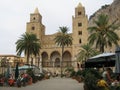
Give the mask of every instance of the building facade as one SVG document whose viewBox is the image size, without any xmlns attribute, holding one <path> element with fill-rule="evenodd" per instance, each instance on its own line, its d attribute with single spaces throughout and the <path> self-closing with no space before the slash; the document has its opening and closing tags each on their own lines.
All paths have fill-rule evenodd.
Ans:
<svg viewBox="0 0 120 90">
<path fill-rule="evenodd" d="M 20 57 L 16 55 L 0 55 L 0 74 L 3 73 L 1 74 L 5 73 L 6 70 L 7 72 L 7 68 L 11 68 L 9 67 L 14 68 L 15 68 L 17 63 L 18 62 L 19 62 L 19 66 L 21 66 L 25 64 L 25 60 L 24 57 Z"/>
<path fill-rule="evenodd" d="M 41 14 L 40 14 L 38 9 L 36 8 L 34 12 L 35 13 L 30 14 L 30 20 L 28 23 L 27 21 L 26 30 L 27 33 L 31 33 L 36 34 L 37 38 L 40 39 L 41 46 L 40 53 L 40 58 L 39 56 L 36 60 L 35 58 L 33 63 L 39 66 L 40 61 L 43 64 L 41 64 L 44 69 L 49 70 L 53 72 L 60 72 L 60 63 L 62 51 L 61 47 L 56 45 L 54 39 L 56 37 L 57 33 L 52 34 L 50 35 L 46 35 L 45 32 L 45 26 L 42 22 L 42 18 Z M 72 33 L 69 33 L 72 37 L 73 38 L 72 45 L 67 47 L 65 47 L 63 57 L 63 68 L 74 66 L 72 67 L 76 68 L 77 66 L 76 61 L 76 57 L 79 51 L 81 45 L 86 44 L 87 42 L 88 34 L 87 30 L 88 24 L 88 19 L 86 14 L 85 13 L 85 8 L 79 3 L 77 7 L 75 9 L 75 14 L 76 15 L 72 16 Z"/>
</svg>

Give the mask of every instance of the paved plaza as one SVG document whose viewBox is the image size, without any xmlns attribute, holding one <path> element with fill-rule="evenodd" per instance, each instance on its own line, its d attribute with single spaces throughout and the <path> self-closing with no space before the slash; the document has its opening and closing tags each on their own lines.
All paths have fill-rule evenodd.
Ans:
<svg viewBox="0 0 120 90">
<path fill-rule="evenodd" d="M 62 78 L 56 77 L 58 78 L 53 78 L 41 81 L 38 82 L 34 84 L 24 87 L 19 88 L 17 87 L 0 87 L 0 90 L 17 90 L 15 89 L 22 90 L 83 90 L 83 83 L 78 83 L 76 80 L 68 78 Z"/>
</svg>

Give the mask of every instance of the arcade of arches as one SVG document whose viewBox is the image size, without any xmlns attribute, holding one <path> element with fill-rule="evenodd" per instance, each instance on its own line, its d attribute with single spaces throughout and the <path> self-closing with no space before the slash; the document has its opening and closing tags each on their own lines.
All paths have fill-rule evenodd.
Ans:
<svg viewBox="0 0 120 90">
<path fill-rule="evenodd" d="M 60 66 L 61 56 L 59 52 L 57 51 L 53 51 L 50 55 L 50 57 L 47 52 L 44 52 L 41 54 L 42 58 L 42 66 L 45 67 L 58 67 L 59 69 Z M 71 66 L 71 62 L 72 58 L 71 53 L 69 51 L 65 51 L 63 54 L 63 58 L 62 65 L 63 67 L 67 67 Z"/>
</svg>

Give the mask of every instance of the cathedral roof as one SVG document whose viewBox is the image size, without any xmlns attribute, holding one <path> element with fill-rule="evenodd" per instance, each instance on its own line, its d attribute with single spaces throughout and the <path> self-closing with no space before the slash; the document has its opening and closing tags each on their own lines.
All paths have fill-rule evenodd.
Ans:
<svg viewBox="0 0 120 90">
<path fill-rule="evenodd" d="M 38 14 L 36 13 L 39 13 L 39 11 L 37 7 L 34 12 L 34 13 Z"/>
<path fill-rule="evenodd" d="M 82 7 L 82 4 L 80 2 L 77 7 Z"/>
</svg>

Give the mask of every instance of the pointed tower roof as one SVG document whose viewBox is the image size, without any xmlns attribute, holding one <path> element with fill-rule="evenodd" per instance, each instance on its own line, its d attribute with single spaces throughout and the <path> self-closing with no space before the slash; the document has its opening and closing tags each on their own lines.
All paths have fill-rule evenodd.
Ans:
<svg viewBox="0 0 120 90">
<path fill-rule="evenodd" d="M 82 7 L 82 4 L 80 2 L 77 7 Z"/>
<path fill-rule="evenodd" d="M 36 8 L 34 12 L 34 13 L 38 14 L 39 12 L 38 8 Z"/>
</svg>

